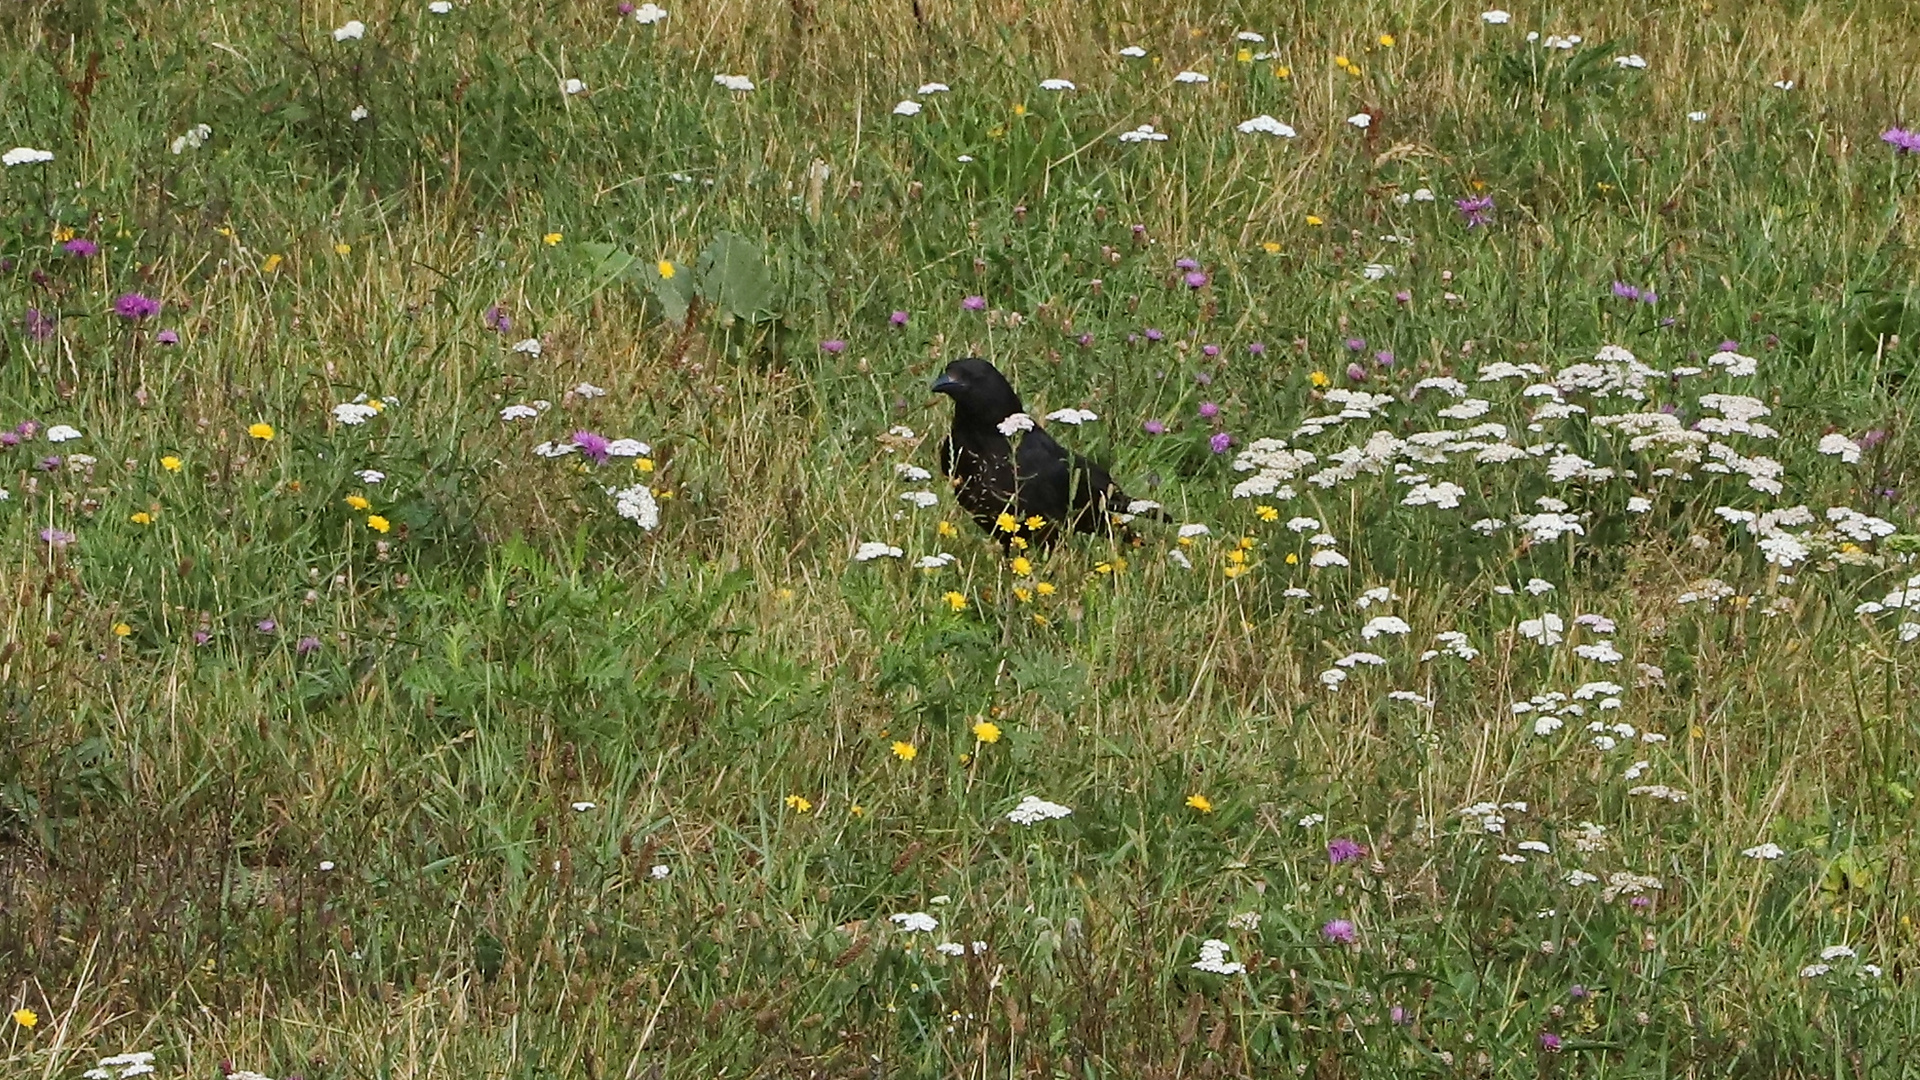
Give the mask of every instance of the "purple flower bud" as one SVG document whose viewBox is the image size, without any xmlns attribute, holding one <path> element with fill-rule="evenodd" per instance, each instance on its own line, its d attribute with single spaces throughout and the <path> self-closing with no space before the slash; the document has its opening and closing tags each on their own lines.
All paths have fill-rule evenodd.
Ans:
<svg viewBox="0 0 1920 1080">
<path fill-rule="evenodd" d="M 45 340 L 54 333 L 54 320 L 37 308 L 28 308 L 21 322 L 24 330 L 36 341 Z"/>
<path fill-rule="evenodd" d="M 1401 290 L 1394 293 L 1394 298 L 1397 303 L 1402 305 L 1406 305 L 1410 303 L 1412 297 L 1410 291 L 1406 290 Z"/>
<path fill-rule="evenodd" d="M 632 14 L 636 7 L 631 3 L 624 0 L 617 7 L 618 13 L 622 16 L 627 16 Z"/>
<path fill-rule="evenodd" d="M 1205 401 L 1200 404 L 1198 410 L 1200 417 L 1207 419 L 1211 419 L 1215 417 L 1219 414 L 1220 409 L 1217 403 L 1210 401 Z"/>
<path fill-rule="evenodd" d="M 1094 342 L 1094 336 L 1090 333 L 1083 333 L 1077 338 L 1077 343 L 1080 347 L 1085 348 L 1091 347 Z"/>
<path fill-rule="evenodd" d="M 909 313 L 904 310 L 894 310 L 889 317 L 892 325 L 898 327 L 903 327 L 907 325 L 909 318 Z"/>
<path fill-rule="evenodd" d="M 1261 342 L 1253 342 L 1248 345 L 1248 353 L 1256 356 L 1263 355 L 1266 350 L 1266 346 Z"/>
<path fill-rule="evenodd" d="M 820 347 L 823 352 L 836 355 L 844 351 L 848 343 L 840 339 L 827 339 L 820 342 Z"/>
<path fill-rule="evenodd" d="M 1157 436 L 1165 433 L 1166 429 L 1166 425 L 1160 420 L 1154 419 L 1146 421 L 1143 425 L 1143 430 L 1148 434 Z"/>
<path fill-rule="evenodd" d="M 1209 438 L 1210 451 L 1215 454 L 1224 454 L 1231 448 L 1233 440 L 1230 434 L 1226 432 L 1216 432 Z"/>
<path fill-rule="evenodd" d="M 1569 996 L 1575 1000 L 1583 1000 L 1588 997 L 1589 993 L 1588 989 L 1582 984 L 1574 984 L 1569 991 Z"/>
<path fill-rule="evenodd" d="M 203 646 L 207 644 L 211 641 L 212 636 L 207 630 L 196 630 L 192 635 L 193 643 L 197 646 Z"/>
<path fill-rule="evenodd" d="M 980 311 L 985 309 L 987 305 L 984 297 L 979 295 L 972 295 L 965 297 L 962 301 L 962 305 L 965 310 L 974 311 Z"/>
<path fill-rule="evenodd" d="M 63 463 L 63 458 L 57 455 L 53 455 L 40 459 L 36 464 L 36 468 L 41 471 L 50 472 L 54 471 L 60 468 Z"/>
<path fill-rule="evenodd" d="M 1194 376 L 1197 385 L 1206 386 L 1212 385 L 1213 377 L 1209 372 L 1203 371 L 1197 371 Z"/>
</svg>

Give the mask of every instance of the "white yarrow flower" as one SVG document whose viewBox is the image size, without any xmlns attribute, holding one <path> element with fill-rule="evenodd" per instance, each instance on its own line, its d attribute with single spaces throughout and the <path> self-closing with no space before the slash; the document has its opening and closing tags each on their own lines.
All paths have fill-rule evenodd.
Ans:
<svg viewBox="0 0 1920 1080">
<path fill-rule="evenodd" d="M 896 924 L 903 932 L 932 932 L 939 926 L 937 919 L 926 912 L 912 912 L 908 913 L 900 913 L 889 916 L 890 921 Z"/>
<path fill-rule="evenodd" d="M 1035 430 L 1036 425 L 1031 415 L 1021 412 L 1011 414 L 996 425 L 998 431 L 1004 436 L 1011 437 L 1017 433 Z"/>
<path fill-rule="evenodd" d="M 40 163 L 53 160 L 54 154 L 50 151 L 21 146 L 9 150 L 0 156 L 0 162 L 9 167 L 25 164 Z"/>
<path fill-rule="evenodd" d="M 879 541 L 869 541 L 859 544 L 853 557 L 855 562 L 866 562 L 881 558 L 900 558 L 903 554 L 902 548 Z"/>
<path fill-rule="evenodd" d="M 728 90 L 738 92 L 750 92 L 755 89 L 755 85 L 750 78 L 744 75 L 730 74 L 715 74 L 714 83 Z"/>
<path fill-rule="evenodd" d="M 920 113 L 923 107 L 919 102 L 909 99 L 898 102 L 892 110 L 894 115 L 911 117 Z"/>
<path fill-rule="evenodd" d="M 77 429 L 67 424 L 57 424 L 47 428 L 46 435 L 48 441 L 57 443 L 69 441 L 81 438 L 83 434 Z"/>
<path fill-rule="evenodd" d="M 1023 798 L 1019 804 L 1006 815 L 1009 821 L 1024 826 L 1030 826 L 1041 821 L 1064 818 L 1073 812 L 1068 807 L 1029 795 Z"/>
<path fill-rule="evenodd" d="M 648 25 L 660 22 L 668 17 L 668 10 L 648 1 L 634 10 L 634 17 L 636 21 L 644 25 Z"/>
<path fill-rule="evenodd" d="M 643 484 L 637 484 L 625 489 L 606 489 L 608 494 L 615 499 L 616 511 L 620 517 L 632 521 L 645 531 L 653 531 L 659 524 L 659 510 L 657 500 L 649 488 Z"/>
<path fill-rule="evenodd" d="M 1075 84 L 1069 80 L 1061 78 L 1050 78 L 1041 81 L 1039 85 L 1040 89 L 1053 92 L 1072 91 L 1076 89 Z"/>
<path fill-rule="evenodd" d="M 343 42 L 349 40 L 357 40 L 363 38 L 367 28 L 364 23 L 358 20 L 350 20 L 332 32 L 335 42 Z"/>
<path fill-rule="evenodd" d="M 1359 112 L 1347 118 L 1346 122 L 1351 126 L 1363 130 L 1369 128 L 1373 120 L 1372 116 L 1368 113 L 1364 112 Z"/>
</svg>

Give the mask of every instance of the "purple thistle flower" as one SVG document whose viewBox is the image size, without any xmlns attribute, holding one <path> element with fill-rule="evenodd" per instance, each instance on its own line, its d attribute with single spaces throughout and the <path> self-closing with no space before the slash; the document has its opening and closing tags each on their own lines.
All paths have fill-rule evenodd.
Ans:
<svg viewBox="0 0 1920 1080">
<path fill-rule="evenodd" d="M 1895 149 L 1899 153 L 1920 153 L 1920 132 L 1911 131 L 1897 127 L 1893 127 L 1884 132 L 1881 138 Z"/>
<path fill-rule="evenodd" d="M 1162 340 L 1164 335 L 1160 330 L 1152 328 L 1144 329 L 1144 335 L 1147 341 L 1156 343 Z"/>
<path fill-rule="evenodd" d="M 1196 371 L 1194 377 L 1197 385 L 1208 386 L 1213 383 L 1213 377 L 1209 372 L 1203 371 Z"/>
<path fill-rule="evenodd" d="M 1404 306 L 1410 303 L 1412 298 L 1410 290 L 1401 290 L 1394 293 L 1394 298 L 1397 303 Z"/>
<path fill-rule="evenodd" d="M 22 325 L 27 334 L 36 341 L 45 340 L 54 333 L 54 319 L 37 308 L 28 308 L 22 320 Z"/>
<path fill-rule="evenodd" d="M 16 432 L 10 431 L 0 432 L 0 448 L 12 448 L 19 445 L 22 440 L 20 435 Z"/>
<path fill-rule="evenodd" d="M 1330 863 L 1336 865 L 1360 858 L 1367 853 L 1367 849 L 1356 841 L 1344 837 L 1334 839 L 1327 844 L 1327 852 Z"/>
<path fill-rule="evenodd" d="M 170 329 L 159 331 L 156 336 L 156 340 L 159 344 L 171 346 L 179 344 L 180 338 L 176 331 Z"/>
<path fill-rule="evenodd" d="M 1581 984 L 1575 984 L 1570 987 L 1569 996 L 1575 1000 L 1583 1000 L 1588 996 L 1589 992 L 1587 988 Z"/>
<path fill-rule="evenodd" d="M 140 293 L 126 293 L 115 299 L 114 312 L 125 320 L 138 322 L 158 314 L 162 306 L 159 302 Z"/>
<path fill-rule="evenodd" d="M 1350 381 L 1357 382 L 1364 382 L 1367 378 L 1367 374 L 1366 369 L 1356 362 L 1349 364 L 1346 370 L 1346 374 Z"/>
<path fill-rule="evenodd" d="M 1256 342 L 1248 344 L 1248 350 L 1249 354 L 1257 356 L 1265 354 L 1266 348 L 1263 342 Z"/>
<path fill-rule="evenodd" d="M 1377 365 L 1383 367 L 1391 367 L 1395 362 L 1395 354 L 1389 350 L 1379 350 L 1374 354 L 1374 358 Z"/>
<path fill-rule="evenodd" d="M 1612 283 L 1611 290 L 1614 297 L 1631 301 L 1637 301 L 1641 298 L 1638 288 L 1622 280 L 1616 280 Z"/>
<path fill-rule="evenodd" d="M 844 351 L 847 346 L 847 342 L 840 339 L 828 339 L 821 341 L 820 346 L 821 350 L 826 353 L 836 355 Z"/>
<path fill-rule="evenodd" d="M 1094 342 L 1094 336 L 1090 333 L 1082 333 L 1077 340 L 1077 344 L 1083 348 L 1091 347 Z"/>
<path fill-rule="evenodd" d="M 207 644 L 211 641 L 212 637 L 211 633 L 205 630 L 196 630 L 192 635 L 193 643 L 197 646 L 203 646 Z"/>
<path fill-rule="evenodd" d="M 278 627 L 277 621 L 270 617 L 258 620 L 255 625 L 257 631 L 264 634 L 271 634 L 277 631 Z"/>
<path fill-rule="evenodd" d="M 1166 425 L 1162 421 L 1155 419 L 1149 419 L 1143 425 L 1143 430 L 1148 434 L 1157 436 L 1165 433 L 1166 429 Z"/>
<path fill-rule="evenodd" d="M 1494 209 L 1494 201 L 1491 195 L 1455 200 L 1455 205 L 1465 219 L 1468 229 L 1492 224 L 1492 213 Z"/>
<path fill-rule="evenodd" d="M 1357 931 L 1355 926 L 1351 921 L 1344 919 L 1335 919 L 1326 923 L 1322 928 L 1322 934 L 1331 942 L 1339 944 L 1354 944 L 1357 940 Z"/>
<path fill-rule="evenodd" d="M 1206 286 L 1210 280 L 1207 274 L 1197 269 L 1186 273 L 1183 280 L 1189 289 L 1196 290 Z"/>
<path fill-rule="evenodd" d="M 295 650 L 298 655 L 309 655 L 320 650 L 321 646 L 320 640 L 316 637 L 310 635 L 301 637 L 296 644 Z"/>
<path fill-rule="evenodd" d="M 976 295 L 970 295 L 962 299 L 962 306 L 965 310 L 972 311 L 980 311 L 985 309 L 987 305 L 984 296 Z"/>
<path fill-rule="evenodd" d="M 1559 1053 L 1562 1048 L 1562 1040 L 1555 1033 L 1543 1031 L 1540 1035 L 1540 1043 L 1542 1048 L 1549 1053 Z"/>
<path fill-rule="evenodd" d="M 1200 417 L 1206 419 L 1211 419 L 1215 417 L 1219 414 L 1220 409 L 1217 403 L 1210 401 L 1206 401 L 1199 404 L 1198 411 Z"/>
<path fill-rule="evenodd" d="M 41 529 L 39 536 L 41 541 L 56 549 L 61 549 L 77 541 L 77 536 L 73 532 L 51 527 Z"/>
<path fill-rule="evenodd" d="M 1350 338 L 1345 340 L 1344 345 L 1349 351 L 1358 352 L 1365 350 L 1367 343 L 1364 338 Z"/>
<path fill-rule="evenodd" d="M 1233 441 L 1232 437 L 1228 432 L 1215 432 L 1209 439 L 1210 451 L 1216 455 L 1225 453 L 1231 448 Z"/>
<path fill-rule="evenodd" d="M 98 245 L 93 241 L 83 238 L 74 238 L 63 244 L 63 250 L 69 254 L 79 258 L 88 258 L 98 253 Z"/>
<path fill-rule="evenodd" d="M 1195 260 L 1189 257 L 1184 257 L 1177 260 L 1175 264 L 1176 268 L 1183 271 L 1194 270 L 1199 268 L 1199 263 Z"/>
<path fill-rule="evenodd" d="M 1202 353 L 1209 358 L 1217 357 L 1221 350 L 1217 344 L 1204 344 L 1201 349 Z"/>
<path fill-rule="evenodd" d="M 889 318 L 892 325 L 896 327 L 903 327 L 907 325 L 909 318 L 909 313 L 904 310 L 896 310 L 891 313 Z"/>
<path fill-rule="evenodd" d="M 609 460 L 611 440 L 595 432 L 583 429 L 572 434 L 572 441 L 582 454 L 598 465 L 603 465 Z"/>
<path fill-rule="evenodd" d="M 510 332 L 513 324 L 511 317 L 497 304 L 485 310 L 483 317 L 485 325 L 490 329 L 498 333 L 504 334 Z"/>
<path fill-rule="evenodd" d="M 58 470 L 64 462 L 61 456 L 53 455 L 41 459 L 36 463 L 36 467 L 39 471 L 50 472 Z"/>
</svg>

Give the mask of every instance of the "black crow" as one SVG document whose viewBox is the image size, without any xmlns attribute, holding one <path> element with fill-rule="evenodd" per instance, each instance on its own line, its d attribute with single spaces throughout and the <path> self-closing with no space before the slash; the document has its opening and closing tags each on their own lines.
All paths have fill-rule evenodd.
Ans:
<svg viewBox="0 0 1920 1080">
<path fill-rule="evenodd" d="M 1161 517 L 1156 504 L 1131 499 L 1104 468 L 1063 447 L 1027 416 L 1021 400 L 1005 377 L 987 360 L 969 357 L 951 362 L 931 386 L 932 392 L 949 395 L 955 404 L 951 433 L 940 445 L 940 468 L 950 479 L 958 502 L 982 528 L 1009 547 L 1017 537 L 1044 548 L 1063 524 L 1077 533 L 1125 533 L 1124 524 L 1138 513 Z"/>
</svg>

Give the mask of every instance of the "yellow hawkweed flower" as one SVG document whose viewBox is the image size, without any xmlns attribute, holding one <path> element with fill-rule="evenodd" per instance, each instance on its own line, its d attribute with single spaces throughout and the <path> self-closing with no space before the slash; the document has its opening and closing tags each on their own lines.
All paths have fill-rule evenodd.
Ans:
<svg viewBox="0 0 1920 1080">
<path fill-rule="evenodd" d="M 854 817 L 859 818 L 863 818 L 867 812 L 861 804 L 852 804 L 849 808 L 849 814 Z"/>
<path fill-rule="evenodd" d="M 1260 505 L 1255 508 L 1256 515 L 1262 522 L 1272 522 L 1277 520 L 1279 516 L 1279 512 L 1277 508 L 1269 505 Z"/>
<path fill-rule="evenodd" d="M 1015 103 L 1012 108 L 1013 114 L 1017 117 L 1024 117 L 1027 113 L 1027 107 L 1022 103 Z"/>
<path fill-rule="evenodd" d="M 269 255 L 262 264 L 261 269 L 261 273 L 272 273 L 278 270 L 284 260 L 283 255 L 276 253 Z"/>
<path fill-rule="evenodd" d="M 1242 48 L 1237 51 L 1235 56 L 1236 62 L 1245 64 L 1251 63 L 1253 58 L 1252 51 L 1248 49 Z"/>
<path fill-rule="evenodd" d="M 1244 564 L 1230 564 L 1223 567 L 1223 575 L 1229 579 L 1235 579 L 1249 572 L 1251 567 Z"/>
<path fill-rule="evenodd" d="M 1276 78 L 1283 79 L 1289 78 L 1291 73 L 1290 68 L 1284 65 L 1278 65 L 1273 68 L 1273 73 Z"/>
<path fill-rule="evenodd" d="M 803 815 L 808 813 L 813 809 L 813 804 L 803 796 L 796 794 L 791 794 L 785 798 L 786 806 Z"/>
<path fill-rule="evenodd" d="M 1310 373 L 1308 377 L 1310 384 L 1317 388 L 1323 388 L 1330 385 L 1331 379 L 1325 372 L 1316 370 Z"/>
<path fill-rule="evenodd" d="M 634 466 L 635 470 L 642 473 L 650 473 L 654 471 L 656 467 L 654 460 L 649 457 L 641 457 L 635 460 Z"/>
<path fill-rule="evenodd" d="M 39 1020 L 37 1014 L 31 1009 L 22 1007 L 14 1011 L 11 1015 L 12 1020 L 22 1028 L 30 1030 L 36 1026 Z"/>
<path fill-rule="evenodd" d="M 1033 622 L 1038 626 L 1045 627 L 1050 625 L 1050 620 L 1043 614 L 1037 612 L 1032 615 Z"/>
<path fill-rule="evenodd" d="M 247 433 L 250 437 L 263 441 L 272 441 L 275 437 L 275 430 L 272 425 L 262 422 L 257 422 L 250 425 L 247 429 Z"/>
<path fill-rule="evenodd" d="M 1027 550 L 1029 546 L 1028 542 L 1024 537 L 1014 536 L 1009 538 L 1008 543 L 1014 548 L 1020 550 Z"/>
<path fill-rule="evenodd" d="M 132 627 L 127 622 L 118 622 L 112 625 L 111 630 L 114 636 L 122 638 L 128 637 L 132 632 Z"/>
<path fill-rule="evenodd" d="M 351 253 L 352 248 L 350 244 L 343 242 L 339 242 L 334 245 L 334 250 L 337 255 L 345 256 Z"/>
<path fill-rule="evenodd" d="M 1309 214 L 1305 216 L 1305 223 L 1310 227 L 1321 227 L 1326 223 L 1320 216 Z"/>
<path fill-rule="evenodd" d="M 1257 541 L 1252 536 L 1242 536 L 1237 542 L 1236 546 L 1242 551 L 1248 551 L 1257 546 Z"/>
<path fill-rule="evenodd" d="M 367 523 L 368 527 L 382 534 L 389 532 L 391 526 L 389 520 L 378 514 L 369 516 Z"/>
<path fill-rule="evenodd" d="M 563 234 L 559 232 L 549 232 L 542 237 L 543 243 L 547 246 L 557 246 L 563 239 Z"/>
<path fill-rule="evenodd" d="M 183 466 L 183 460 L 176 456 L 168 455 L 161 458 L 160 463 L 165 470 L 171 472 L 179 472 Z"/>
<path fill-rule="evenodd" d="M 1023 556 L 1016 556 L 1010 562 L 1010 568 L 1014 574 L 1022 576 L 1031 575 L 1033 569 L 1030 560 Z"/>
<path fill-rule="evenodd" d="M 945 537 L 954 537 L 958 535 L 956 527 L 947 521 L 944 520 L 938 523 L 937 530 L 938 535 Z"/>
<path fill-rule="evenodd" d="M 1038 530 L 1045 526 L 1046 522 L 1045 518 L 1039 515 L 1032 515 L 1025 519 L 1025 525 L 1028 530 Z"/>
<path fill-rule="evenodd" d="M 151 512 L 145 511 L 139 511 L 130 515 L 130 521 L 143 526 L 152 524 L 154 520 L 154 516 Z"/>
<path fill-rule="evenodd" d="M 1024 603 L 1030 602 L 1033 594 L 1030 590 L 1024 587 L 1015 587 L 1012 591 L 1017 601 Z"/>
<path fill-rule="evenodd" d="M 968 605 L 968 601 L 965 595 L 957 591 L 947 591 L 942 598 L 948 605 L 952 611 L 957 612 L 964 610 Z"/>
<path fill-rule="evenodd" d="M 1383 48 L 1393 48 L 1397 43 L 1395 36 L 1391 34 L 1381 34 L 1377 40 L 1378 45 Z"/>
<path fill-rule="evenodd" d="M 69 226 L 61 225 L 56 225 L 53 230 L 52 236 L 55 243 L 63 243 L 72 239 L 75 234 L 75 230 Z"/>
<path fill-rule="evenodd" d="M 1114 571 L 1114 567 L 1112 563 L 1103 561 L 1095 565 L 1095 572 L 1103 575 L 1110 574 Z"/>
<path fill-rule="evenodd" d="M 670 260 L 662 259 L 658 261 L 656 269 L 662 279 L 670 279 L 674 277 L 677 271 L 674 265 Z"/>
<path fill-rule="evenodd" d="M 998 530 L 1008 533 L 1017 533 L 1020 528 L 1020 521 L 1008 512 L 1002 512 L 996 519 L 996 526 Z"/>
<path fill-rule="evenodd" d="M 1297 553 L 1288 553 L 1283 561 L 1288 565 L 1297 565 L 1299 562 L 1299 557 Z"/>
<path fill-rule="evenodd" d="M 1203 794 L 1194 793 L 1188 796 L 1184 803 L 1189 807 L 1202 814 L 1209 814 L 1214 812 L 1214 807 L 1210 800 Z"/>
<path fill-rule="evenodd" d="M 1279 254 L 1282 250 L 1282 245 L 1275 241 L 1264 241 L 1261 246 L 1264 251 L 1269 254 Z"/>
<path fill-rule="evenodd" d="M 985 744 L 997 743 L 1002 735 L 1002 729 L 996 724 L 990 721 L 983 720 L 973 725 L 972 731 L 978 741 Z"/>
<path fill-rule="evenodd" d="M 1243 550 L 1236 549 L 1225 552 L 1225 559 L 1228 564 L 1238 566 L 1246 564 L 1248 560 L 1247 553 Z"/>
<path fill-rule="evenodd" d="M 1036 584 L 1035 589 L 1038 595 L 1045 597 L 1054 595 L 1057 590 L 1054 584 L 1047 582 L 1040 582 Z"/>
<path fill-rule="evenodd" d="M 369 510 L 371 505 L 370 501 L 363 496 L 356 494 L 345 497 L 344 501 L 351 509 L 358 510 Z"/>
<path fill-rule="evenodd" d="M 1345 55 L 1336 55 L 1334 62 L 1337 68 L 1344 70 L 1350 67 L 1353 62 Z"/>
<path fill-rule="evenodd" d="M 896 740 L 891 744 L 891 752 L 895 757 L 904 762 L 909 762 L 916 759 L 918 751 L 916 746 L 907 742 Z"/>
</svg>

